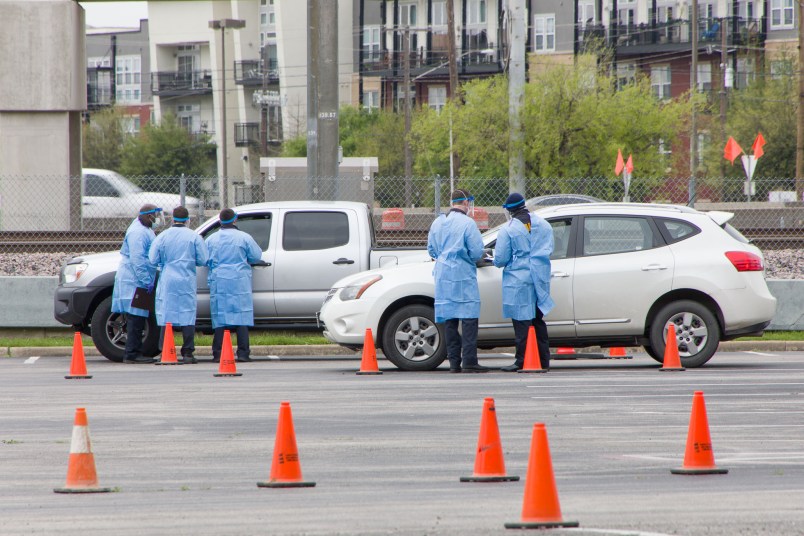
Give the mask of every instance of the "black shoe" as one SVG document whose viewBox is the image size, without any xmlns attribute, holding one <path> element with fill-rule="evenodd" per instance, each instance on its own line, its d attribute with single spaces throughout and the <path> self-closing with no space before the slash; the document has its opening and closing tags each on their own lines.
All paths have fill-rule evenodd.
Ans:
<svg viewBox="0 0 804 536">
<path fill-rule="evenodd" d="M 520 370 L 523 368 L 522 365 L 514 364 L 511 365 L 502 367 L 501 368 L 500 370 L 507 372 L 515 372 Z"/>
<path fill-rule="evenodd" d="M 479 365 L 463 366 L 463 373 L 482 373 L 489 372 L 491 369 L 487 367 Z"/>
<path fill-rule="evenodd" d="M 155 358 L 141 357 L 137 357 L 139 358 L 131 359 L 126 359 L 125 358 L 124 363 L 129 364 L 147 364 L 154 363 L 157 361 Z"/>
<path fill-rule="evenodd" d="M 462 371 L 463 370 L 459 367 L 451 367 L 449 370 L 450 373 L 461 373 Z"/>
<path fill-rule="evenodd" d="M 182 363 L 187 364 L 197 364 L 198 360 L 192 355 L 186 355 L 182 357 Z"/>
<path fill-rule="evenodd" d="M 218 363 L 220 362 L 220 358 L 217 358 L 213 357 L 212 362 L 214 363 Z"/>
<path fill-rule="evenodd" d="M 249 357 L 239 357 L 235 359 L 238 362 L 252 362 L 253 360 Z"/>
</svg>

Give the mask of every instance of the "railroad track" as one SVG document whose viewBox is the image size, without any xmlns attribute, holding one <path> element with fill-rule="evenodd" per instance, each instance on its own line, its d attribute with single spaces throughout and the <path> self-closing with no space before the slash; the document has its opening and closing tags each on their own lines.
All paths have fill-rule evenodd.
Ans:
<svg viewBox="0 0 804 536">
<path fill-rule="evenodd" d="M 97 231 L 0 231 L 0 253 L 33 252 L 99 252 L 120 249 L 125 231 Z M 742 234 L 760 249 L 780 249 L 799 248 L 804 246 L 804 228 L 753 228 L 741 230 Z M 377 245 L 381 247 L 426 247 L 428 229 L 406 229 L 404 230 L 377 230 L 376 235 Z"/>
</svg>

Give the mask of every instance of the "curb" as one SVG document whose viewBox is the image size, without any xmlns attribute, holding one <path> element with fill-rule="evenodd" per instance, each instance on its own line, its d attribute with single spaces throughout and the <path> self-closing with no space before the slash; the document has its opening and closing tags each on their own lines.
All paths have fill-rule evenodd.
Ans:
<svg viewBox="0 0 804 536">
<path fill-rule="evenodd" d="M 357 352 L 332 344 L 322 345 L 288 345 L 266 346 L 251 346 L 251 355 L 255 357 L 309 357 L 326 358 L 339 357 L 345 359 L 361 359 L 361 352 Z M 804 341 L 737 341 L 721 342 L 717 351 L 733 352 L 738 351 L 804 351 Z M 7 347 L 0 350 L 0 355 L 7 357 L 25 358 L 34 357 L 63 357 L 72 355 L 72 347 Z M 491 350 L 479 350 L 478 354 L 489 354 L 514 353 L 514 347 L 501 347 Z M 90 345 L 84 345 L 85 356 L 97 357 L 101 355 L 95 347 Z M 601 347 L 593 346 L 585 348 L 577 348 L 576 352 L 587 353 L 602 352 Z M 200 355 L 211 355 L 211 346 L 198 346 L 195 352 Z M 643 352 L 642 347 L 626 347 L 626 352 L 637 353 Z M 378 351 L 378 358 L 383 355 Z"/>
</svg>

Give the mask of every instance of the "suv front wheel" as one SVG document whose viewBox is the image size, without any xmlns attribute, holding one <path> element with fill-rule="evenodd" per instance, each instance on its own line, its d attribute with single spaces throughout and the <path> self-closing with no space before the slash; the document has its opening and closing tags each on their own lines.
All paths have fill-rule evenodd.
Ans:
<svg viewBox="0 0 804 536">
<path fill-rule="evenodd" d="M 91 333 L 94 344 L 101 354 L 111 361 L 122 362 L 124 357 L 127 337 L 125 315 L 120 313 L 113 313 L 111 309 L 112 297 L 107 297 L 98 306 L 93 313 L 91 320 Z M 160 331 L 152 315 L 146 323 L 143 335 L 142 354 L 147 357 L 153 357 L 159 354 L 158 344 Z"/>
<path fill-rule="evenodd" d="M 436 369 L 444 360 L 446 356 L 446 346 L 443 331 L 434 321 L 434 312 L 432 307 L 425 305 L 407 305 L 390 316 L 384 327 L 382 338 L 383 352 L 387 359 L 402 370 L 413 371 L 427 371 Z"/>
<path fill-rule="evenodd" d="M 714 354 L 718 347 L 720 340 L 720 326 L 715 316 L 710 309 L 698 302 L 690 300 L 679 300 L 668 304 L 662 307 L 651 322 L 650 335 L 650 346 L 653 351 L 648 353 L 656 360 L 662 363 L 665 351 L 668 328 L 671 322 L 674 326 L 681 365 L 688 368 L 699 367 L 706 363 Z"/>
</svg>

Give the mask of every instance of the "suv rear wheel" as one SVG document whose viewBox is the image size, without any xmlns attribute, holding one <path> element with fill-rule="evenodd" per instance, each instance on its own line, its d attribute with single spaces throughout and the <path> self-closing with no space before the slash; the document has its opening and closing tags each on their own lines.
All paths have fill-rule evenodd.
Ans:
<svg viewBox="0 0 804 536">
<path fill-rule="evenodd" d="M 387 359 L 402 370 L 415 371 L 426 371 L 436 369 L 444 360 L 446 356 L 446 345 L 443 331 L 434 321 L 434 311 L 432 307 L 425 305 L 408 305 L 394 313 L 385 324 L 382 336 L 383 352 Z"/>
<path fill-rule="evenodd" d="M 668 304 L 659 311 L 651 322 L 650 335 L 650 346 L 653 351 L 648 353 L 657 361 L 662 362 L 665 351 L 668 327 L 671 322 L 674 326 L 681 365 L 688 368 L 699 367 L 706 363 L 714 354 L 718 347 L 720 340 L 720 326 L 714 314 L 705 306 L 700 303 L 690 300 L 679 300 Z"/>
<path fill-rule="evenodd" d="M 91 320 L 91 333 L 94 344 L 101 354 L 111 361 L 122 362 L 124 357 L 127 337 L 125 315 L 120 313 L 113 313 L 111 309 L 112 297 L 107 297 L 98 306 L 93 313 Z M 142 351 L 144 356 L 151 357 L 155 356 L 159 353 L 158 342 L 160 331 L 153 318 L 149 317 L 144 330 Z"/>
</svg>

